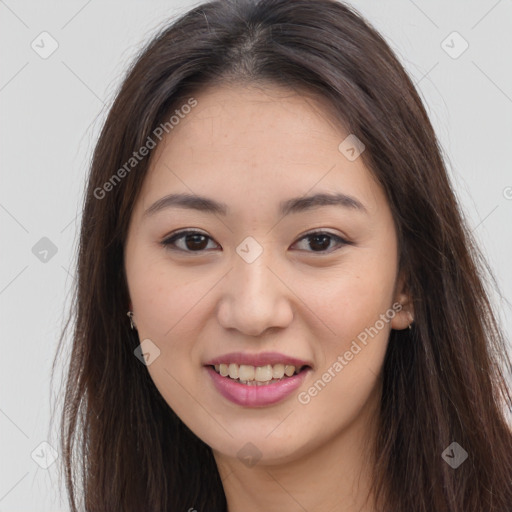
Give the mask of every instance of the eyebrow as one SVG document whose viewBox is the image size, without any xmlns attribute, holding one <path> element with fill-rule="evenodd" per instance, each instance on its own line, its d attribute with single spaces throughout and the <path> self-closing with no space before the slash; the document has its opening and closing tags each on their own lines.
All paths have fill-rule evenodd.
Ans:
<svg viewBox="0 0 512 512">
<path fill-rule="evenodd" d="M 282 216 L 294 213 L 301 213 L 315 208 L 329 206 L 337 206 L 362 212 L 367 213 L 366 209 L 362 203 L 354 197 L 340 193 L 320 193 L 313 195 L 294 198 L 281 202 L 279 206 L 279 211 Z M 226 216 L 229 211 L 229 207 L 225 204 L 207 197 L 183 193 L 166 195 L 155 202 L 148 208 L 144 211 L 144 216 L 152 215 L 167 208 L 180 208 L 196 210 L 207 213 Z"/>
</svg>

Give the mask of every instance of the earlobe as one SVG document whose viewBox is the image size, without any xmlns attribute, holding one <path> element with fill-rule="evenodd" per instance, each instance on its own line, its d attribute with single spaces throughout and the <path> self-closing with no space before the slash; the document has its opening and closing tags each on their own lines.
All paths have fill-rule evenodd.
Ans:
<svg viewBox="0 0 512 512">
<path fill-rule="evenodd" d="M 404 308 L 399 312 L 395 315 L 391 322 L 392 329 L 397 330 L 403 330 L 408 328 L 411 329 L 414 322 L 414 318 L 412 314 L 409 310 Z"/>
<path fill-rule="evenodd" d="M 134 314 L 132 310 L 132 303 L 130 299 L 129 305 L 129 309 L 127 313 L 128 318 L 129 316 L 130 326 L 132 330 L 136 329 L 136 326 L 134 320 Z"/>
<path fill-rule="evenodd" d="M 391 321 L 391 325 L 392 329 L 397 330 L 410 329 L 414 321 L 414 310 L 411 298 L 409 294 L 403 291 L 396 296 L 395 302 L 400 304 L 401 308 L 395 315 Z"/>
</svg>

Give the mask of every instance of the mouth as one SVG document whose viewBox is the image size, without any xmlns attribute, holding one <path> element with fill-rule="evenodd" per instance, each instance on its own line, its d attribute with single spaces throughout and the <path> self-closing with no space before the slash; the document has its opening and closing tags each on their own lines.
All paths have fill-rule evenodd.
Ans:
<svg viewBox="0 0 512 512">
<path fill-rule="evenodd" d="M 206 365 L 212 369 L 219 375 L 244 385 L 249 386 L 265 386 L 284 381 L 311 368 L 309 365 L 296 366 L 292 365 L 279 363 L 273 365 L 269 364 L 261 366 L 256 366 L 232 363 L 221 363 L 223 364 Z"/>
<path fill-rule="evenodd" d="M 304 360 L 276 352 L 262 352 L 257 354 L 245 352 L 232 352 L 204 362 L 203 365 L 215 389 L 226 399 L 237 405 L 245 407 L 264 407 L 276 404 L 291 396 L 296 389 L 302 385 L 313 369 L 312 363 L 308 360 Z"/>
</svg>

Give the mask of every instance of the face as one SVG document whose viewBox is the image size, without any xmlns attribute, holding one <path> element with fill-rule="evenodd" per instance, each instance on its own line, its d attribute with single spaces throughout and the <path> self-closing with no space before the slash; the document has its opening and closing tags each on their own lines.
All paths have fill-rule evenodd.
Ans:
<svg viewBox="0 0 512 512">
<path fill-rule="evenodd" d="M 397 237 L 387 198 L 361 159 L 339 147 L 349 134 L 329 120 L 330 107 L 319 98 L 276 87 L 226 86 L 208 89 L 195 96 L 197 105 L 184 115 L 154 151 L 149 170 L 132 215 L 125 250 L 125 266 L 132 310 L 140 339 L 149 355 L 147 370 L 166 402 L 194 433 L 224 457 L 240 457 L 248 450 L 257 450 L 262 464 L 289 461 L 329 444 L 358 422 L 364 427 L 379 398 L 380 374 L 391 328 L 404 329 L 410 322 L 409 313 L 395 304 L 407 302 L 397 279 Z"/>
</svg>

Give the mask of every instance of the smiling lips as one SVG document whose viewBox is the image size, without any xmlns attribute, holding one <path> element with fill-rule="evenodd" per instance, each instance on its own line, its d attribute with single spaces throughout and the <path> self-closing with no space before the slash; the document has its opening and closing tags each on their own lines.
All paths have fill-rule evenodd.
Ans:
<svg viewBox="0 0 512 512">
<path fill-rule="evenodd" d="M 311 367 L 311 364 L 306 361 L 291 357 L 275 352 L 267 352 L 256 354 L 237 352 L 223 355 L 209 361 L 204 365 L 212 367 L 219 375 L 247 384 L 254 383 L 270 383 L 274 378 L 278 380 L 292 376 L 299 373 L 307 367 Z"/>
<path fill-rule="evenodd" d="M 216 388 L 225 398 L 239 405 L 253 407 L 270 405 L 283 399 L 291 393 L 301 384 L 311 367 L 307 362 L 276 353 L 265 353 L 254 355 L 243 353 L 232 353 L 209 361 L 205 366 Z"/>
</svg>

